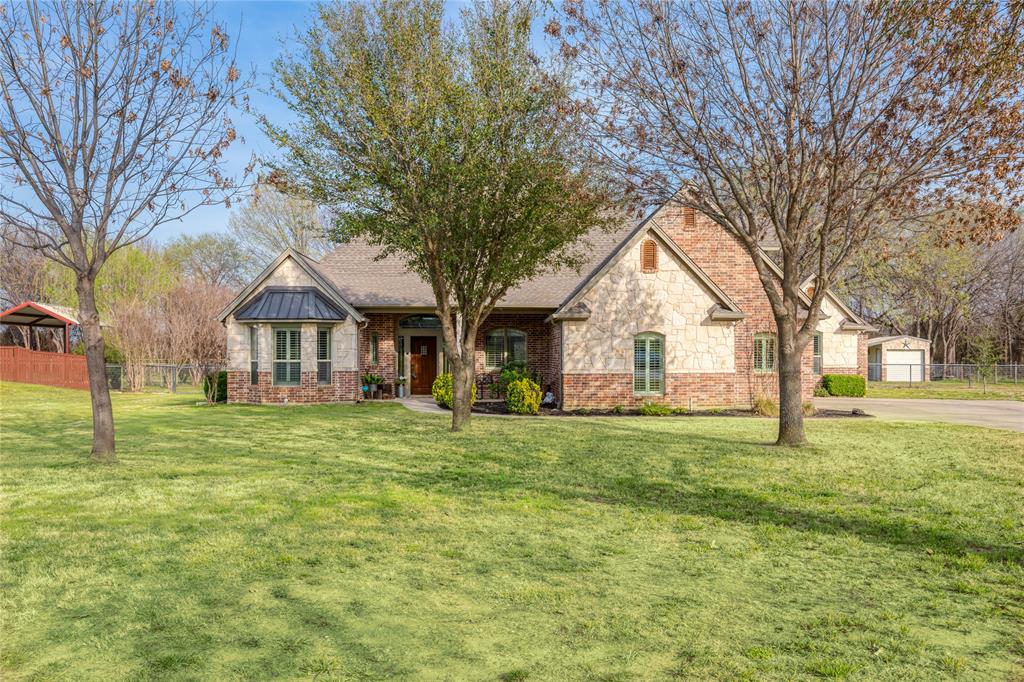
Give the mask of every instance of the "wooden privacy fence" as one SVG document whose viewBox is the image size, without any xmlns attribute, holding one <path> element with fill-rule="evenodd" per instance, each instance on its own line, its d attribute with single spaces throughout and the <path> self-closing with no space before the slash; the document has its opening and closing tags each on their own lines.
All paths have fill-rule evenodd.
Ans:
<svg viewBox="0 0 1024 682">
<path fill-rule="evenodd" d="M 26 383 L 41 384 L 64 388 L 89 389 L 86 358 L 80 355 L 34 351 L 12 346 L 1 346 L 0 351 L 0 380 Z"/>
</svg>

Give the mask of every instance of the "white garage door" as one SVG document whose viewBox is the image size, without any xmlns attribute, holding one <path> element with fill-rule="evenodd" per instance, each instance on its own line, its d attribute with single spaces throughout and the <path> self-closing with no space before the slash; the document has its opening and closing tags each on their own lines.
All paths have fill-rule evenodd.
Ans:
<svg viewBox="0 0 1024 682">
<path fill-rule="evenodd" d="M 918 382 L 923 381 L 924 361 L 924 350 L 888 350 L 886 354 L 886 381 Z"/>
</svg>

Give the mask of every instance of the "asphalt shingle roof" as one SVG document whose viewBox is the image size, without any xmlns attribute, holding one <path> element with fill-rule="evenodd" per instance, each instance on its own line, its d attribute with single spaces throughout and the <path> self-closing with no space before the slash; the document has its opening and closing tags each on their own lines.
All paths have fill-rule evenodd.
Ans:
<svg viewBox="0 0 1024 682">
<path fill-rule="evenodd" d="M 337 247 L 319 262 L 310 264 L 336 286 L 344 298 L 355 307 L 435 307 L 435 298 L 430 285 L 417 274 L 409 270 L 399 258 L 392 255 L 378 260 L 383 247 L 372 245 L 361 239 L 354 239 Z M 557 308 L 571 295 L 638 226 L 631 222 L 610 232 L 595 230 L 585 237 L 591 255 L 579 272 L 567 268 L 554 272 L 541 275 L 513 289 L 499 302 L 498 307 L 515 308 Z"/>
</svg>

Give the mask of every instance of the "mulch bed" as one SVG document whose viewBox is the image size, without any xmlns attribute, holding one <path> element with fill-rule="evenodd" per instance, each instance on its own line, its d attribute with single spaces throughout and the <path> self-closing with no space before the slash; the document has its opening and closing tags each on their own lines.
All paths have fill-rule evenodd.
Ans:
<svg viewBox="0 0 1024 682">
<path fill-rule="evenodd" d="M 616 412 L 610 409 L 596 409 L 567 411 L 555 408 L 542 407 L 539 412 L 539 416 L 584 417 L 600 416 L 605 417 L 636 417 L 641 416 L 638 410 L 632 410 L 628 409 L 621 412 Z M 682 417 L 758 417 L 752 410 L 726 409 L 717 410 L 712 409 L 666 415 L 665 418 Z M 489 401 L 475 403 L 471 412 L 483 414 L 496 414 L 518 416 L 510 412 L 504 402 L 498 401 Z M 810 418 L 861 418 L 872 416 L 862 413 L 856 414 L 848 410 L 820 409 Z"/>
</svg>

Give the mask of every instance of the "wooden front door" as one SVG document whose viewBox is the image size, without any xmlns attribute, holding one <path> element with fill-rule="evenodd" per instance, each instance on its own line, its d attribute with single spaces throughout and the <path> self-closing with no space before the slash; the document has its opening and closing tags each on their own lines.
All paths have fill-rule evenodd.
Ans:
<svg viewBox="0 0 1024 682">
<path fill-rule="evenodd" d="M 433 383 L 437 375 L 437 337 L 413 336 L 410 343 L 410 394 L 415 395 L 430 394 Z"/>
</svg>

